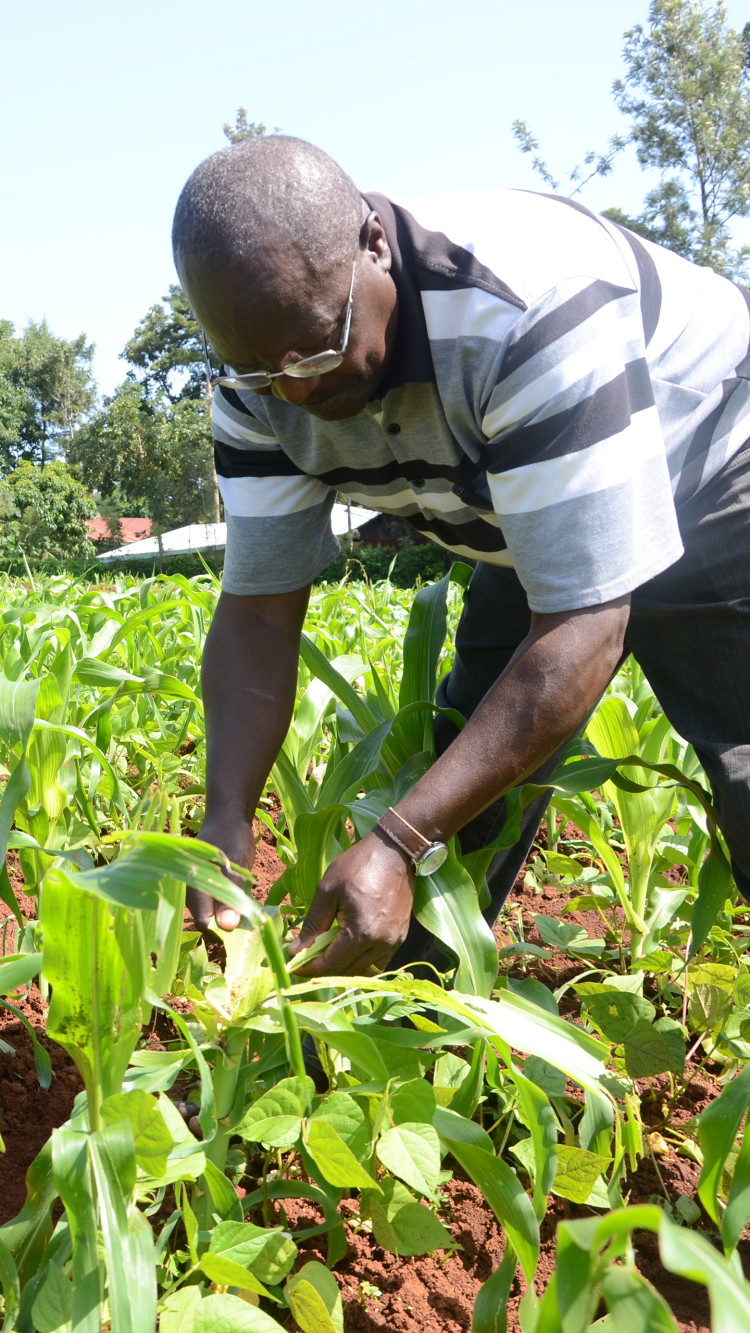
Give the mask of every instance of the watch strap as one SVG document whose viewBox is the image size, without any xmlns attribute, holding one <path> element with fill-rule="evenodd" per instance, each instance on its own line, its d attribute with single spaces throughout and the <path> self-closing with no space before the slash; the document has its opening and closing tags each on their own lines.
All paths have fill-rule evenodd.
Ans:
<svg viewBox="0 0 750 1333">
<path fill-rule="evenodd" d="M 390 806 L 378 821 L 378 825 L 388 837 L 406 853 L 415 865 L 433 845 L 431 841 L 425 837 L 417 830 L 394 809 Z"/>
</svg>

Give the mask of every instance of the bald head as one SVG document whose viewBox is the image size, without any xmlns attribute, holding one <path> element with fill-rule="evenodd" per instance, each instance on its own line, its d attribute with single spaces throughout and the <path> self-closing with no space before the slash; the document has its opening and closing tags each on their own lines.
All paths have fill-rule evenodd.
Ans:
<svg viewBox="0 0 750 1333">
<path fill-rule="evenodd" d="M 279 374 L 268 388 L 259 388 L 328 420 L 344 419 L 361 411 L 383 374 L 394 340 L 397 303 L 388 239 L 379 216 L 371 211 L 347 174 L 326 154 L 309 143 L 289 137 L 276 136 L 241 142 L 204 160 L 192 174 L 181 193 L 173 222 L 174 258 L 187 298 L 220 361 L 240 375 L 264 371 Z M 281 373 L 289 363 L 342 345 L 350 288 L 353 293 L 350 334 L 342 364 L 326 374 L 297 378 Z"/>
<path fill-rule="evenodd" d="M 239 268 L 257 273 L 267 267 L 271 254 L 293 255 L 310 282 L 324 281 L 335 267 L 350 262 L 359 228 L 367 210 L 361 195 L 349 177 L 327 154 L 310 143 L 284 135 L 245 140 L 209 157 L 195 169 L 180 194 L 175 213 L 172 236 L 175 262 L 180 274 L 216 274 Z"/>
</svg>

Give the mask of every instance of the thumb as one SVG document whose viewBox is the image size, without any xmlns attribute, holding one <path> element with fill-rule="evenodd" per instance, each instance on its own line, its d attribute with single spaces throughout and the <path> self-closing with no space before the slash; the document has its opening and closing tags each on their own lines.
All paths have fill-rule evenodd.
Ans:
<svg viewBox="0 0 750 1333">
<path fill-rule="evenodd" d="M 223 930 L 230 931 L 234 929 L 239 923 L 240 919 L 240 913 L 236 910 L 223 904 L 217 900 L 214 900 L 214 917 L 218 926 Z"/>
<path fill-rule="evenodd" d="M 289 955 L 294 957 L 301 949 L 309 947 L 317 937 L 330 929 L 337 915 L 337 903 L 334 897 L 321 894 L 318 889 L 306 917 L 299 935 L 289 946 Z"/>
</svg>

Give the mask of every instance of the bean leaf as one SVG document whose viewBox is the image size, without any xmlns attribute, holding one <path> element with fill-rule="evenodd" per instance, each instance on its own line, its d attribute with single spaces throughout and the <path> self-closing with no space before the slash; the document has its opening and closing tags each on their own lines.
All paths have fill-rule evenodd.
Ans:
<svg viewBox="0 0 750 1333">
<path fill-rule="evenodd" d="M 230 1221 L 222 1221 L 212 1229 L 209 1251 L 230 1260 L 243 1267 L 249 1267 L 263 1252 L 271 1239 L 280 1235 L 280 1228 L 272 1229 L 258 1227 L 250 1223 Z"/>
<path fill-rule="evenodd" d="M 558 1164 L 552 1192 L 578 1204 L 582 1204 L 586 1202 L 597 1179 L 608 1166 L 611 1159 L 582 1149 L 566 1145 L 559 1145 L 557 1149 Z"/>
<path fill-rule="evenodd" d="M 342 1300 L 338 1285 L 334 1276 L 324 1265 L 316 1261 L 310 1261 L 287 1281 L 286 1292 L 293 1316 L 304 1333 L 344 1333 Z"/>
<path fill-rule="evenodd" d="M 288 1078 L 281 1081 L 272 1089 L 260 1097 L 249 1109 L 234 1132 L 247 1141 L 253 1141 L 276 1147 L 291 1147 L 299 1135 L 302 1117 L 306 1109 L 306 1099 L 300 1080 L 296 1078 Z M 310 1091 L 314 1090 L 313 1080 L 308 1080 Z"/>
<path fill-rule="evenodd" d="M 650 1026 L 655 1016 L 655 1008 L 648 1000 L 638 995 L 613 989 L 607 989 L 597 994 L 585 996 L 583 1001 L 588 1016 L 593 1024 L 607 1040 L 615 1044 L 623 1043 L 639 1020 L 643 1018 Z"/>
<path fill-rule="evenodd" d="M 132 1127 L 137 1165 L 150 1176 L 159 1177 L 166 1173 L 167 1159 L 174 1146 L 174 1139 L 167 1126 L 156 1098 L 141 1091 L 132 1091 L 107 1097 L 101 1107 L 102 1118 L 106 1124 L 112 1125 L 123 1119 L 128 1119 Z"/>
<path fill-rule="evenodd" d="M 433 1197 L 438 1183 L 440 1168 L 440 1143 L 437 1132 L 432 1125 L 415 1122 L 407 1122 L 396 1126 L 382 1135 L 377 1146 L 377 1155 L 384 1166 L 418 1192 L 429 1197 Z"/>
<path fill-rule="evenodd" d="M 248 1290 L 271 1299 L 275 1299 L 262 1283 L 245 1268 L 232 1260 L 211 1252 L 207 1252 L 202 1257 L 199 1265 L 200 1269 L 210 1280 L 218 1285 L 236 1287 L 240 1289 Z"/>
<path fill-rule="evenodd" d="M 653 1077 L 668 1071 L 679 1072 L 682 1067 L 676 1053 L 664 1034 L 645 1019 L 639 1019 L 628 1035 L 624 1043 L 625 1063 L 627 1073 L 633 1078 Z"/>
<path fill-rule="evenodd" d="M 370 1134 L 366 1115 L 356 1100 L 346 1092 L 335 1091 L 322 1102 L 311 1118 L 310 1123 L 324 1122 L 333 1126 L 337 1133 L 358 1159 L 362 1160 L 368 1157 L 371 1151 Z"/>
<path fill-rule="evenodd" d="M 328 1183 L 339 1188 L 379 1188 L 331 1123 L 325 1120 L 312 1118 L 309 1122 L 307 1132 L 307 1147 L 315 1163 Z"/>
</svg>

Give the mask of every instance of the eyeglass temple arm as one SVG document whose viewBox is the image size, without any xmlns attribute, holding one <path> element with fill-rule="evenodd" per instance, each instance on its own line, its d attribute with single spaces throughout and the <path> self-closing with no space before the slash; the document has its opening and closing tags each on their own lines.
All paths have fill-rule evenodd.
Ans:
<svg viewBox="0 0 750 1333">
<path fill-rule="evenodd" d="M 201 327 L 201 335 L 207 386 L 210 390 L 213 380 L 213 373 L 205 331 Z"/>
</svg>

